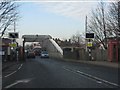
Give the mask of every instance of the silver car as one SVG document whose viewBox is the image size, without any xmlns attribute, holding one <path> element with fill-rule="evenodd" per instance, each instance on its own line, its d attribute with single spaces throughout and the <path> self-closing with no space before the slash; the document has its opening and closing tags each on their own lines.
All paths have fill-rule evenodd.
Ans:
<svg viewBox="0 0 120 90">
<path fill-rule="evenodd" d="M 49 58 L 49 55 L 47 51 L 42 51 L 40 57 L 43 58 Z"/>
</svg>

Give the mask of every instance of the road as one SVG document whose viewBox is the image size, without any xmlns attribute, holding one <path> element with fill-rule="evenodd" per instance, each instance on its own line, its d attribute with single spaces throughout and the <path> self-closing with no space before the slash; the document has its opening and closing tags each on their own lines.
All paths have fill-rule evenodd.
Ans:
<svg viewBox="0 0 120 90">
<path fill-rule="evenodd" d="M 52 59 L 42 59 L 39 57 L 34 58 L 36 59 L 28 59 L 27 61 L 20 65 L 17 70 L 3 77 L 3 88 L 117 88 L 118 86 L 118 70 L 114 68 L 110 68 L 98 66 L 86 64 L 80 63 L 63 61 Z"/>
</svg>

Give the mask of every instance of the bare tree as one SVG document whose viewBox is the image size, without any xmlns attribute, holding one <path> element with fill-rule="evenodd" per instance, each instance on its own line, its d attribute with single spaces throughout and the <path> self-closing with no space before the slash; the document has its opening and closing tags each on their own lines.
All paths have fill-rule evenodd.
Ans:
<svg viewBox="0 0 120 90">
<path fill-rule="evenodd" d="M 83 35 L 78 32 L 76 34 L 72 35 L 71 39 L 70 37 L 71 42 L 75 44 L 75 43 L 80 45 L 81 44 L 85 44 L 85 40 L 84 35 Z"/>
<path fill-rule="evenodd" d="M 120 1 L 118 1 L 118 25 L 120 31 Z"/>
<path fill-rule="evenodd" d="M 119 27 L 118 23 L 119 25 L 118 21 L 119 17 L 118 19 L 118 9 L 119 11 L 118 5 L 118 1 L 116 0 L 116 2 L 111 2 L 109 5 L 109 10 L 107 20 L 107 27 L 111 34 L 115 36 L 119 35 L 117 34 L 120 33 Z"/>
<path fill-rule="evenodd" d="M 95 9 L 97 10 L 92 10 L 92 15 L 90 21 L 89 19 L 88 28 L 89 33 L 90 32 L 94 32 L 95 34 L 95 41 L 96 43 L 100 43 L 105 47 L 103 48 L 107 49 L 107 37 L 108 33 L 107 35 L 106 24 L 106 15 L 105 10 L 106 6 L 104 2 L 101 2 L 97 5 L 99 6 Z"/>
<path fill-rule="evenodd" d="M 1 1 L 0 2 L 0 30 L 1 36 L 0 37 L 2 37 L 7 29 L 10 28 L 11 24 L 12 26 L 15 20 L 16 21 L 18 18 L 18 12 L 17 11 L 18 5 L 16 5 L 16 3 L 12 0 L 3 0 Z"/>
</svg>

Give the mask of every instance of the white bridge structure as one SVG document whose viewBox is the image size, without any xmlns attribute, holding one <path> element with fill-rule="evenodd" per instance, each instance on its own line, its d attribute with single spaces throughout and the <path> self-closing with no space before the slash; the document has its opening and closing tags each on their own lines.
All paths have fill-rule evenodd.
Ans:
<svg viewBox="0 0 120 90">
<path fill-rule="evenodd" d="M 24 39 L 23 44 L 23 49 L 24 47 L 26 42 L 38 42 L 42 45 L 40 46 L 46 48 L 49 53 L 50 57 L 57 58 L 62 58 L 63 56 L 63 51 L 59 45 L 54 41 L 50 35 L 23 35 L 22 38 Z"/>
</svg>

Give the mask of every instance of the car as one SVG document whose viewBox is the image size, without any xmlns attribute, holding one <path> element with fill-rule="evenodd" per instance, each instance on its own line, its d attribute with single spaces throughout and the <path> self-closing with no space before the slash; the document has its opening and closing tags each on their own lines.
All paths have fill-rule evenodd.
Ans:
<svg viewBox="0 0 120 90">
<path fill-rule="evenodd" d="M 40 56 L 41 48 L 34 48 L 33 50 L 36 56 Z"/>
<path fill-rule="evenodd" d="M 35 58 L 35 53 L 33 52 L 28 52 L 27 57 L 28 58 Z"/>
<path fill-rule="evenodd" d="M 43 58 L 49 58 L 49 55 L 47 51 L 41 51 L 41 53 L 40 57 Z"/>
</svg>

